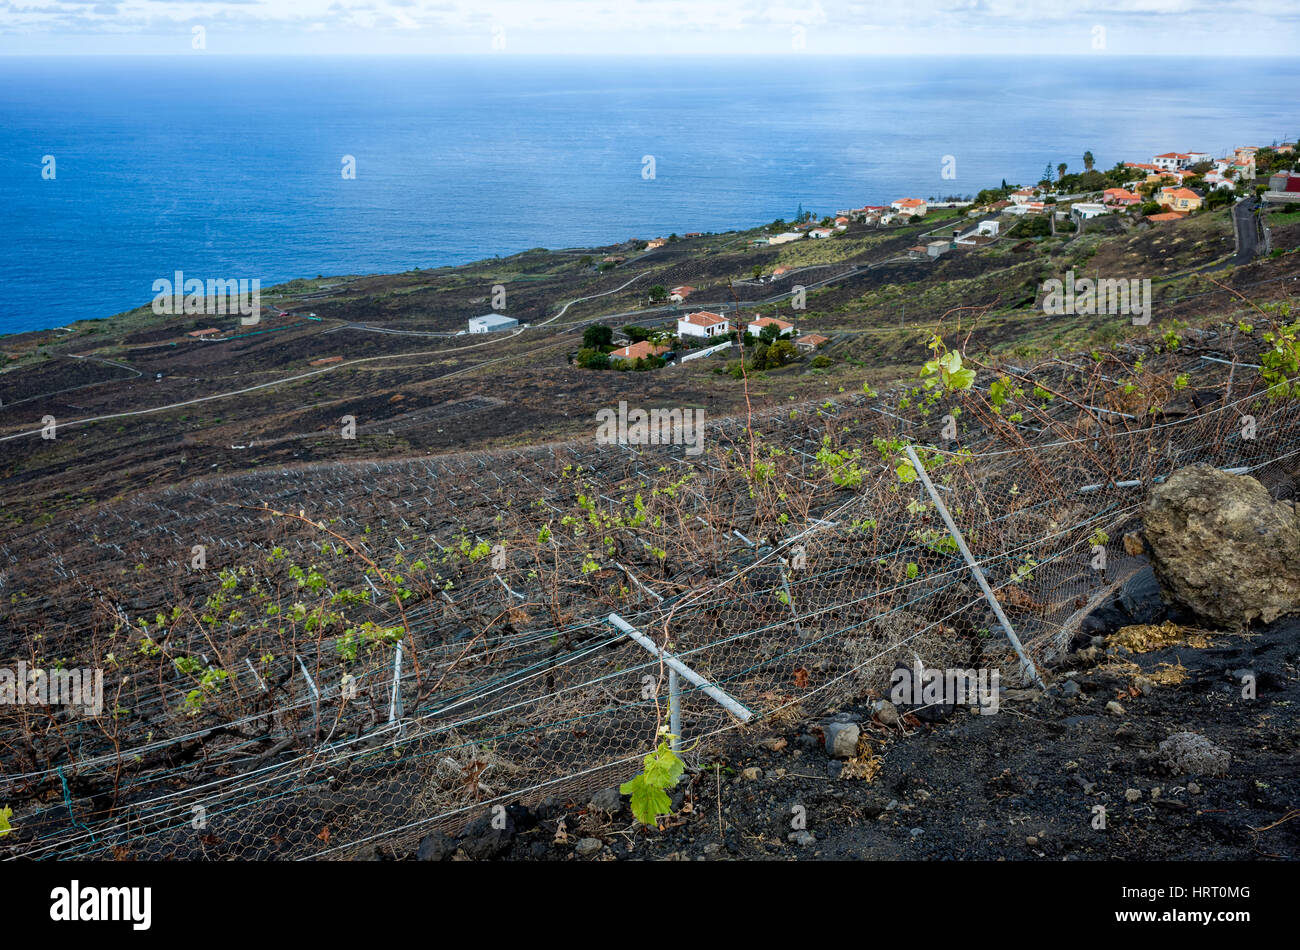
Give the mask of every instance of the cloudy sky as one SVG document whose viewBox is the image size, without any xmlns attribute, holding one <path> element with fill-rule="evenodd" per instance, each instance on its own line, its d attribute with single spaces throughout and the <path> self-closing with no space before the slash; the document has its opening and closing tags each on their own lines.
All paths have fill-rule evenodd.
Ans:
<svg viewBox="0 0 1300 950">
<path fill-rule="evenodd" d="M 1125 55 L 1158 54 L 1300 56 L 1300 2 L 1293 0 L 797 0 L 330 0 L 0 0 L 0 55 L 53 54 L 400 54 L 565 55 L 598 53 L 632 55 L 708 54 L 730 55 L 837 54 L 890 55 L 928 53 Z"/>
</svg>

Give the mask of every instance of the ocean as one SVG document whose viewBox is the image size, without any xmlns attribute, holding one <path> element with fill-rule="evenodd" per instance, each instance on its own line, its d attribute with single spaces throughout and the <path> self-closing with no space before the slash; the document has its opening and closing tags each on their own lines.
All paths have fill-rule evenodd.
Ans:
<svg viewBox="0 0 1300 950">
<path fill-rule="evenodd" d="M 18 57 L 0 61 L 0 333 L 39 329 L 119 312 L 150 302 L 153 282 L 182 270 L 188 278 L 260 279 L 263 287 L 296 277 L 387 272 L 460 263 L 537 247 L 560 248 L 752 226 L 807 209 L 819 214 L 911 196 L 967 195 L 1002 182 L 1037 182 L 1048 163 L 1082 171 L 1083 150 L 1091 150 L 1100 168 L 1170 150 L 1223 152 L 1235 145 L 1294 140 L 1300 133 L 1300 59 L 1185 59 L 1170 57 L 768 58 L 338 57 L 229 57 L 196 53 L 191 57 Z M 355 160 L 355 179 L 342 176 L 345 155 Z"/>
</svg>

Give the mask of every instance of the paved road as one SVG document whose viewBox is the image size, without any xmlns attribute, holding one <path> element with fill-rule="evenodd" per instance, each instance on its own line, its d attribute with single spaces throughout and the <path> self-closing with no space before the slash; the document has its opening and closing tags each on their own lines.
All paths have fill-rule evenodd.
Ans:
<svg viewBox="0 0 1300 950">
<path fill-rule="evenodd" d="M 1250 197 L 1240 201 L 1233 206 L 1232 213 L 1237 239 L 1237 251 L 1231 262 L 1234 267 L 1250 263 L 1258 253 L 1258 232 L 1255 211 L 1259 204 L 1258 198 Z"/>
</svg>

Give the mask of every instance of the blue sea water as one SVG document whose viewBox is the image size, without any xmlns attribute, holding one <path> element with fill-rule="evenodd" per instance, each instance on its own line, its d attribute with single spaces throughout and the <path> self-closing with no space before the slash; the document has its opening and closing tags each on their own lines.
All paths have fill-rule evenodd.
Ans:
<svg viewBox="0 0 1300 950">
<path fill-rule="evenodd" d="M 970 193 L 1002 181 L 1036 182 L 1049 162 L 1082 171 L 1081 153 L 1090 148 L 1101 167 L 1170 150 L 1224 151 L 1235 145 L 1295 140 L 1300 130 L 1294 90 L 1300 87 L 1300 59 L 1060 58 L 454 58 L 246 58 L 196 55 L 192 57 L 12 58 L 0 63 L 0 333 L 45 328 L 123 311 L 151 300 L 153 281 L 179 270 L 198 278 L 259 278 L 264 286 L 296 277 L 383 272 L 459 263 L 540 246 L 558 248 L 755 225 L 808 208 L 819 213 L 902 197 Z M 355 181 L 341 176 L 344 155 L 356 157 Z M 956 180 L 941 178 L 945 156 L 955 158 Z M 54 180 L 41 178 L 46 154 L 56 161 Z M 646 155 L 655 156 L 655 178 L 642 177 Z"/>
</svg>

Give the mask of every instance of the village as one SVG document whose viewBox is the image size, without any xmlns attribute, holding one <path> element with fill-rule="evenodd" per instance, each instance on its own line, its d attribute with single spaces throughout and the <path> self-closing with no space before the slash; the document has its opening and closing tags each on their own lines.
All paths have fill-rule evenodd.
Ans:
<svg viewBox="0 0 1300 950">
<path fill-rule="evenodd" d="M 1085 172 L 1067 176 L 1068 165 L 1048 166 L 1037 185 L 986 189 L 972 199 L 902 197 L 887 204 L 844 209 L 819 219 L 801 208 L 793 224 L 778 220 L 749 242 L 752 247 L 774 247 L 835 239 L 853 229 L 888 229 L 920 224 L 931 212 L 944 212 L 937 227 L 920 235 L 928 239 L 906 249 L 909 260 L 934 260 L 951 251 L 977 249 L 1007 236 L 1024 244 L 1064 232 L 1082 233 L 1087 223 L 1114 228 L 1164 224 L 1250 198 L 1273 204 L 1300 203 L 1300 171 L 1296 170 L 1296 142 L 1287 142 L 1267 147 L 1237 146 L 1229 156 L 1217 157 L 1202 151 L 1160 153 L 1147 162 L 1120 162 L 1106 172 L 1095 170 L 1091 152 L 1084 152 Z M 702 309 L 677 316 L 675 323 L 653 328 L 626 325 L 621 332 L 597 322 L 587 328 L 574 362 L 585 369 L 648 371 L 719 354 L 741 345 L 750 358 L 747 365 L 755 370 L 776 369 L 810 354 L 814 367 L 829 365 L 829 358 L 815 353 L 832 341 L 824 335 L 801 331 L 796 323 L 774 317 Z M 698 231 L 645 241 L 628 241 L 637 255 L 612 254 L 591 265 L 601 272 L 642 259 L 671 244 L 702 236 Z M 651 288 L 648 303 L 683 306 L 697 289 L 691 285 Z M 469 334 L 516 329 L 520 322 L 500 313 L 470 318 Z M 748 283 L 772 283 L 791 276 L 796 268 L 779 263 L 769 269 L 758 268 Z M 791 316 L 797 318 L 801 304 L 792 299 Z M 743 372 L 741 362 L 731 368 Z"/>
</svg>

